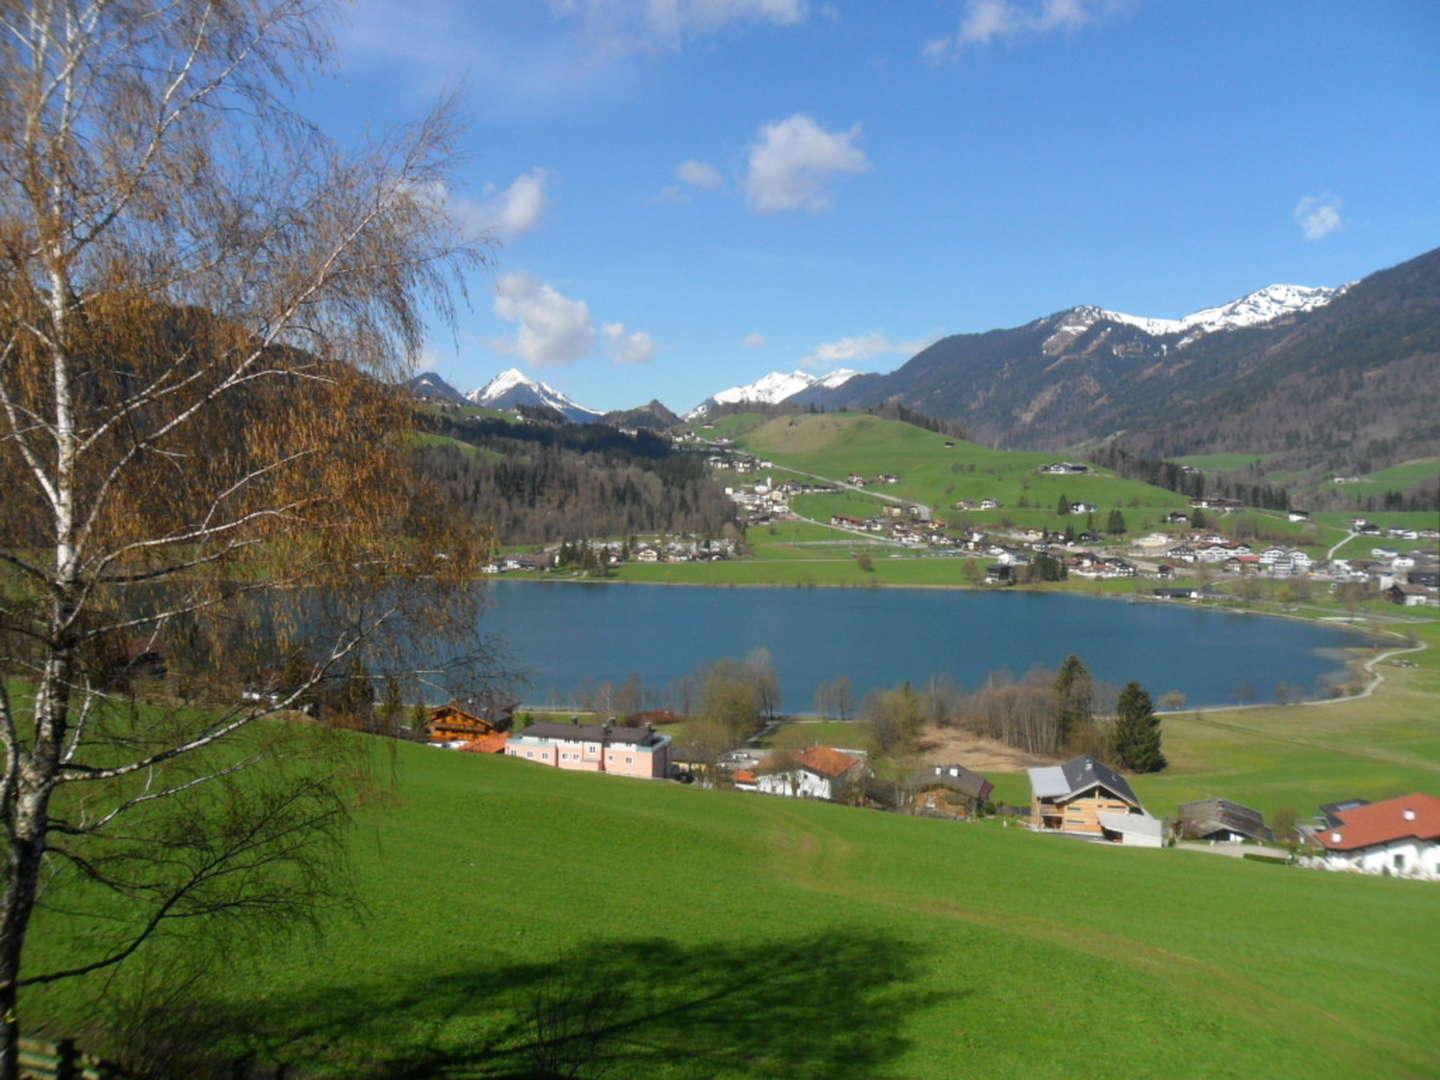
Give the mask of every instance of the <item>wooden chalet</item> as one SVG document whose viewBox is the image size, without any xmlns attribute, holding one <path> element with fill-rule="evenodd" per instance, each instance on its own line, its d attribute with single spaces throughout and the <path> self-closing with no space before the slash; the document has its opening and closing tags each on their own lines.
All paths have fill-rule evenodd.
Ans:
<svg viewBox="0 0 1440 1080">
<path fill-rule="evenodd" d="M 1107 820 L 1119 816 L 1149 816 L 1127 780 L 1112 769 L 1088 755 L 1083 755 L 1058 766 L 1031 768 L 1028 772 L 1032 789 L 1031 826 L 1038 831 L 1056 832 L 1099 839 L 1115 839 L 1118 831 Z"/>
<path fill-rule="evenodd" d="M 499 724 L 465 710 L 457 703 L 451 703 L 432 710 L 425 729 L 427 740 L 433 742 L 450 742 L 463 741 L 467 742 L 498 733 L 501 729 Z"/>
</svg>

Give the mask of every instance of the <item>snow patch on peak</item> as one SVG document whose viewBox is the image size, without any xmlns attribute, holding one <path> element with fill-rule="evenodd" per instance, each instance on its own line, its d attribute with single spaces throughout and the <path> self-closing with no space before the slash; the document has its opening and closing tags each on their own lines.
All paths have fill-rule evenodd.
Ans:
<svg viewBox="0 0 1440 1080">
<path fill-rule="evenodd" d="M 548 386 L 527 376 L 517 368 L 511 368 L 497 375 L 482 387 L 472 391 L 465 396 L 481 404 L 485 398 L 494 398 L 518 387 L 526 387 L 538 390 L 552 390 Z"/>
<path fill-rule="evenodd" d="M 1182 333 L 1186 335 L 1175 347 L 1182 348 L 1205 334 L 1260 325 L 1281 317 L 1316 309 L 1329 303 L 1348 289 L 1349 285 L 1334 287 L 1317 287 L 1278 284 L 1269 286 L 1220 306 L 1200 310 L 1178 319 L 1144 317 L 1091 306 L 1076 307 L 1056 315 L 1054 329 L 1041 348 L 1052 355 L 1062 350 L 1097 322 L 1103 320 L 1135 327 L 1152 336 L 1159 337 Z"/>
<path fill-rule="evenodd" d="M 704 415 L 717 405 L 751 402 L 763 404 L 777 404 L 809 388 L 818 386 L 828 389 L 839 387 L 860 373 L 849 369 L 840 369 L 822 376 L 813 375 L 799 370 L 790 373 L 773 372 L 750 384 L 733 387 L 716 393 L 687 414 L 686 418 L 691 419 Z"/>
<path fill-rule="evenodd" d="M 579 404 L 566 395 L 545 383 L 531 378 L 514 367 L 492 378 L 487 384 L 466 394 L 466 399 L 478 405 L 497 408 L 511 408 L 521 405 L 536 405 L 555 409 L 574 422 L 590 422 L 600 417 L 602 413 Z"/>
</svg>

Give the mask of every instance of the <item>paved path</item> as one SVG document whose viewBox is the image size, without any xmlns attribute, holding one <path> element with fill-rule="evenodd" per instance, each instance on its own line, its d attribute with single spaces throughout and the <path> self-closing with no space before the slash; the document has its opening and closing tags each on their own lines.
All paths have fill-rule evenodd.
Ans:
<svg viewBox="0 0 1440 1080">
<path fill-rule="evenodd" d="M 839 488 L 856 492 L 899 505 L 916 506 L 927 521 L 931 516 L 931 508 L 914 500 L 886 494 L 876 490 L 793 468 L 775 464 L 774 469 L 821 481 Z"/>
<path fill-rule="evenodd" d="M 1326 562 L 1333 561 L 1336 551 L 1360 534 L 1352 530 L 1344 538 L 1329 549 L 1326 556 Z"/>
<path fill-rule="evenodd" d="M 1286 849 L 1236 843 L 1220 843 L 1212 844 L 1195 841 L 1180 841 L 1175 845 L 1178 849 L 1196 851 L 1242 859 L 1248 853 L 1289 858 L 1290 852 Z"/>
</svg>

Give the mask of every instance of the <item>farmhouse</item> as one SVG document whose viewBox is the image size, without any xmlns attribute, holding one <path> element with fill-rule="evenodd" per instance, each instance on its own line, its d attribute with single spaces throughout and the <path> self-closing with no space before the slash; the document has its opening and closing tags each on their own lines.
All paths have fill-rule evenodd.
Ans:
<svg viewBox="0 0 1440 1080">
<path fill-rule="evenodd" d="M 466 742 L 499 733 L 503 724 L 489 720 L 465 710 L 456 701 L 431 710 L 425 726 L 427 740 L 433 742 Z"/>
<path fill-rule="evenodd" d="M 1324 851 L 1316 864 L 1322 868 L 1440 880 L 1440 797 L 1417 793 L 1392 799 L 1328 813 L 1331 824 L 1313 836 Z"/>
<path fill-rule="evenodd" d="M 973 813 L 976 806 L 988 801 L 994 789 L 990 781 L 958 764 L 946 764 L 917 770 L 910 780 L 915 793 L 914 805 L 917 812 L 925 815 L 948 817 L 966 817 Z"/>
<path fill-rule="evenodd" d="M 863 757 L 828 747 L 814 746 L 788 761 L 783 759 L 757 777 L 757 787 L 762 793 L 794 797 L 831 800 L 841 797 L 850 786 L 863 780 L 866 769 Z"/>
<path fill-rule="evenodd" d="M 1031 822 L 1035 830 L 1160 847 L 1160 831 L 1153 826 L 1125 822 L 1126 817 L 1146 818 L 1153 822 L 1125 778 L 1089 755 L 1081 755 L 1062 765 L 1028 769 L 1032 789 Z M 1152 835 L 1156 842 L 1152 844 L 1146 839 Z"/>
<path fill-rule="evenodd" d="M 505 750 L 505 755 L 574 771 L 604 772 L 633 777 L 664 778 L 669 774 L 671 737 L 657 733 L 652 725 L 637 727 L 606 724 L 588 725 L 541 722 L 511 735 Z"/>
<path fill-rule="evenodd" d="M 1181 804 L 1177 809 L 1181 833 L 1188 838 L 1220 842 L 1273 841 L 1273 833 L 1264 823 L 1263 816 L 1259 811 L 1222 798 L 1209 798 Z"/>
</svg>

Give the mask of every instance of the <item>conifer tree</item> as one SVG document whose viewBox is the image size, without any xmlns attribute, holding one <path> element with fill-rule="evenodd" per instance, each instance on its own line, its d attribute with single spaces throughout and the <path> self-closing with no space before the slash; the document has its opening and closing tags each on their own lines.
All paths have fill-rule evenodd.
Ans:
<svg viewBox="0 0 1440 1080">
<path fill-rule="evenodd" d="M 1065 494 L 1061 493 L 1057 506 L 1057 514 L 1060 516 L 1065 516 L 1069 514 L 1071 509 L 1071 505 Z"/>
<path fill-rule="evenodd" d="M 1126 523 L 1120 508 L 1113 508 L 1109 514 L 1107 524 L 1107 532 L 1118 535 L 1123 534 L 1126 530 Z"/>
<path fill-rule="evenodd" d="M 1078 655 L 1071 654 L 1062 664 L 1054 685 L 1058 706 L 1058 738 L 1062 748 L 1076 732 L 1093 721 L 1092 706 L 1093 680 L 1083 661 Z"/>
<path fill-rule="evenodd" d="M 1155 715 L 1150 695 L 1138 682 L 1132 681 L 1126 685 L 1119 698 L 1117 720 L 1114 732 L 1114 746 L 1118 764 L 1122 767 L 1134 772 L 1157 772 L 1166 768 L 1167 762 L 1161 750 L 1160 718 Z"/>
</svg>

